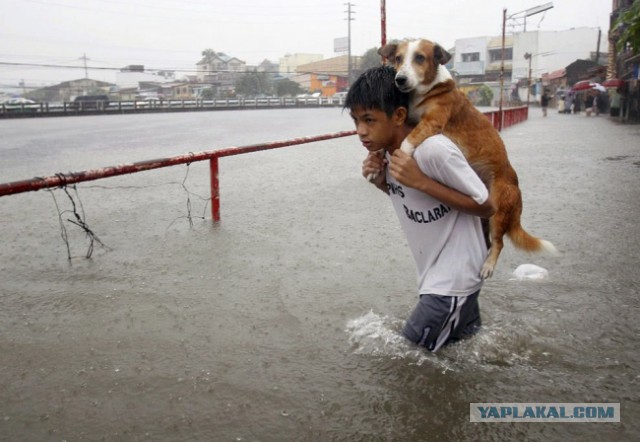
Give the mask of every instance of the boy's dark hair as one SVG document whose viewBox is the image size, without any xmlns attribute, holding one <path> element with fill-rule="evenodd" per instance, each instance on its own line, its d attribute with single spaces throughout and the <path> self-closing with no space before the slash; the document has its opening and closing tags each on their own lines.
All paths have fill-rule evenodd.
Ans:
<svg viewBox="0 0 640 442">
<path fill-rule="evenodd" d="M 361 74 L 351 86 L 347 94 L 345 101 L 344 108 L 352 110 L 357 107 L 361 107 L 365 109 L 374 109 L 384 111 L 390 117 L 397 108 L 404 107 L 408 109 L 409 105 L 409 94 L 400 91 L 395 85 L 395 78 L 396 72 L 394 68 L 390 66 L 379 66 L 367 70 Z"/>
</svg>

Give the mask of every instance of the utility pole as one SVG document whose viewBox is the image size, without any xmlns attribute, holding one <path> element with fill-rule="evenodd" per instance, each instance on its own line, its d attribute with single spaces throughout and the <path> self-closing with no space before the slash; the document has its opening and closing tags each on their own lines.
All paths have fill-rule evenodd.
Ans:
<svg viewBox="0 0 640 442">
<path fill-rule="evenodd" d="M 386 2 L 385 0 L 381 0 L 381 7 L 380 5 L 381 11 L 381 47 L 384 47 L 386 44 Z"/>
<path fill-rule="evenodd" d="M 530 103 L 530 97 L 531 83 L 532 71 L 531 67 L 532 57 L 534 55 L 528 52 L 524 54 L 524 58 L 528 60 L 528 71 L 527 92 L 527 107 L 529 107 Z"/>
<path fill-rule="evenodd" d="M 599 64 L 600 53 L 600 49 L 601 37 L 602 33 L 601 29 L 599 29 L 598 34 L 597 44 L 596 53 L 595 62 Z"/>
<path fill-rule="evenodd" d="M 351 21 L 356 20 L 351 16 L 356 12 L 352 11 L 352 6 L 356 5 L 350 2 L 344 3 L 347 7 L 347 16 L 346 20 L 348 21 L 348 66 L 347 83 L 347 87 L 350 87 L 351 82 L 352 70 L 351 44 Z"/>
<path fill-rule="evenodd" d="M 500 132 L 502 129 L 503 121 L 503 103 L 504 71 L 505 47 L 505 32 L 507 15 L 507 9 L 505 8 L 503 9 L 502 32 L 501 55 L 501 62 L 499 78 L 499 107 L 498 118 L 499 118 L 497 130 Z"/>
<path fill-rule="evenodd" d="M 81 60 L 83 60 L 84 64 L 85 75 L 85 79 L 88 79 L 88 74 L 87 61 L 91 59 L 87 58 L 86 53 L 84 53 L 82 57 L 78 58 Z"/>
</svg>

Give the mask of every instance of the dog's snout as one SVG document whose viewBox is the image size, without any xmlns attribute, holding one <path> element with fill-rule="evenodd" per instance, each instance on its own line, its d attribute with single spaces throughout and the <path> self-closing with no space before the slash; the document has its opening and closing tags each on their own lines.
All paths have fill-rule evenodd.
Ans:
<svg viewBox="0 0 640 442">
<path fill-rule="evenodd" d="M 408 79 L 406 76 L 402 75 L 397 75 L 395 79 L 395 81 L 396 85 L 400 87 L 405 85 L 406 84 Z"/>
</svg>

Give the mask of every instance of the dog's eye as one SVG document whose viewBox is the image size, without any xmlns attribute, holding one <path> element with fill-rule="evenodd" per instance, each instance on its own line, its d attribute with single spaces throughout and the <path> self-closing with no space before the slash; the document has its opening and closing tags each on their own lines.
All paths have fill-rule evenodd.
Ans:
<svg viewBox="0 0 640 442">
<path fill-rule="evenodd" d="M 425 62 L 426 61 L 426 57 L 425 56 L 420 54 L 416 54 L 414 58 L 415 62 L 419 64 L 421 64 Z"/>
<path fill-rule="evenodd" d="M 397 55 L 395 58 L 395 63 L 397 64 L 401 64 L 402 62 L 402 57 L 401 55 Z"/>
</svg>

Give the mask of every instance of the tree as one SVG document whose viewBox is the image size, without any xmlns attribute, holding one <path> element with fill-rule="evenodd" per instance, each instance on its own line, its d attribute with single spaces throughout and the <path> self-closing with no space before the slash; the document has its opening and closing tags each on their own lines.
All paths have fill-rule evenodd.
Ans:
<svg viewBox="0 0 640 442">
<path fill-rule="evenodd" d="M 269 95 L 272 93 L 273 87 L 273 82 L 267 73 L 253 71 L 255 72 L 249 72 L 241 75 L 237 78 L 235 86 L 237 94 L 246 96 Z"/>
<path fill-rule="evenodd" d="M 477 91 L 477 95 L 478 99 L 476 104 L 479 106 L 490 106 L 493 98 L 493 92 L 489 86 L 483 84 Z"/>
<path fill-rule="evenodd" d="M 275 87 L 276 95 L 280 97 L 285 96 L 295 96 L 304 92 L 304 91 L 300 85 L 294 81 L 284 78 L 286 79 L 277 80 L 275 83 Z"/>
<path fill-rule="evenodd" d="M 216 53 L 214 50 L 210 49 L 206 49 L 202 51 L 201 55 L 203 56 L 204 60 L 209 61 L 213 59 L 216 55 Z"/>
<path fill-rule="evenodd" d="M 200 98 L 206 100 L 208 100 L 215 99 L 216 95 L 216 89 L 212 87 L 210 87 L 203 90 L 202 91 Z"/>
<path fill-rule="evenodd" d="M 382 58 L 378 52 L 378 48 L 374 47 L 367 50 L 363 55 L 360 67 L 362 71 L 372 68 L 380 66 L 382 63 Z"/>
<path fill-rule="evenodd" d="M 356 78 L 365 71 L 371 68 L 377 67 L 381 65 L 382 61 L 381 57 L 378 53 L 378 48 L 374 47 L 367 50 L 363 55 L 361 59 L 358 67 L 353 74 L 353 78 Z"/>
<path fill-rule="evenodd" d="M 620 15 L 614 24 L 613 28 L 613 32 L 618 38 L 616 46 L 618 51 L 623 52 L 628 46 L 632 51 L 634 55 L 640 52 L 640 1 L 635 1 L 631 7 Z"/>
</svg>

